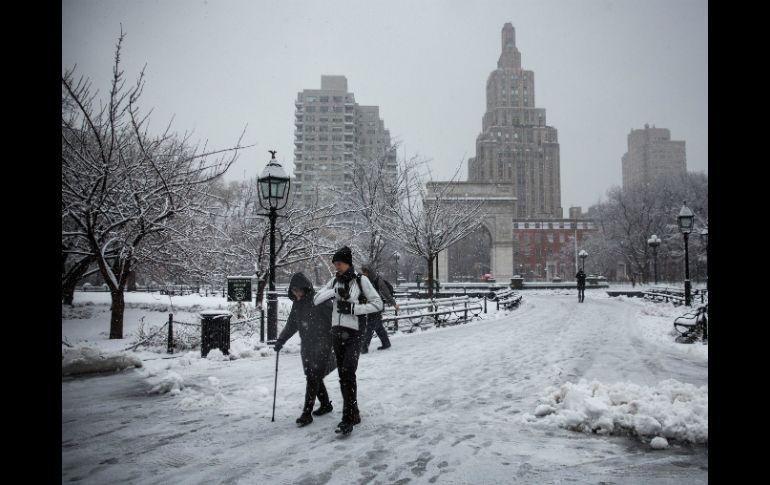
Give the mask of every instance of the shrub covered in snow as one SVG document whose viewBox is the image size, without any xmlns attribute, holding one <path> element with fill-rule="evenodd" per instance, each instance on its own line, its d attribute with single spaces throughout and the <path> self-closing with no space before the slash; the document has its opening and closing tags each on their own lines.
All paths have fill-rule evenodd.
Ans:
<svg viewBox="0 0 770 485">
<path fill-rule="evenodd" d="M 138 358 L 124 353 L 104 353 L 97 349 L 86 347 L 80 347 L 81 348 L 66 349 L 62 351 L 62 376 L 76 375 L 89 373 L 117 371 L 132 367 L 141 367 L 142 363 Z"/>
<path fill-rule="evenodd" d="M 705 443 L 708 439 L 708 386 L 699 387 L 674 380 L 661 381 L 656 387 L 642 386 L 625 382 L 605 385 L 597 381 L 588 382 L 582 378 L 577 384 L 568 382 L 557 389 L 552 387 L 532 414 L 525 414 L 522 418 L 523 422 L 562 427 L 578 431 L 606 434 L 628 433 L 642 437 L 661 437 L 695 443 Z M 663 443 L 658 440 L 654 446 L 659 446 Z"/>
</svg>

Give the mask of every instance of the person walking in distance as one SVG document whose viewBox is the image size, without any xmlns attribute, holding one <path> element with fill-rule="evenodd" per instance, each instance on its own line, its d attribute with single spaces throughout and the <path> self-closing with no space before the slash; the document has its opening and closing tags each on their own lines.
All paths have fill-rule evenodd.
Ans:
<svg viewBox="0 0 770 485">
<path fill-rule="evenodd" d="M 576 275 L 579 302 L 584 302 L 584 295 L 586 280 L 586 273 L 581 268 Z"/>
<path fill-rule="evenodd" d="M 320 305 L 312 304 L 315 291 L 311 282 L 303 273 L 299 272 L 292 276 L 289 287 L 288 296 L 293 302 L 286 324 L 275 343 L 274 349 L 277 353 L 298 330 L 301 341 L 301 353 L 303 368 L 306 378 L 306 390 L 303 410 L 301 415 L 296 421 L 299 426 L 304 426 L 313 422 L 313 415 L 319 416 L 331 412 L 333 407 L 322 379 L 336 368 L 336 360 L 333 354 L 331 332 L 332 302 L 328 300 Z M 316 397 L 320 403 L 320 407 L 313 412 Z"/>
<path fill-rule="evenodd" d="M 315 294 L 314 303 L 318 305 L 331 299 L 334 303 L 331 323 L 332 345 L 335 353 L 343 402 L 342 420 L 334 431 L 345 435 L 351 433 L 354 425 L 361 423 L 360 412 L 358 407 L 356 373 L 364 331 L 359 326 L 358 316 L 382 311 L 384 307 L 382 300 L 367 277 L 359 274 L 354 269 L 351 249 L 346 246 L 337 251 L 332 258 L 337 274 Z"/>
<path fill-rule="evenodd" d="M 388 334 L 382 322 L 382 312 L 375 312 L 359 317 L 362 325 L 361 328 L 365 329 L 365 333 L 362 344 L 362 353 L 368 353 L 368 348 L 374 333 L 380 338 L 381 346 L 376 350 L 383 350 L 391 347 L 391 345 Z M 399 307 L 392 294 L 389 283 L 377 272 L 371 264 L 366 264 L 361 266 L 361 273 L 369 279 L 375 289 L 379 294 L 385 304 L 392 305 L 397 311 Z"/>
</svg>

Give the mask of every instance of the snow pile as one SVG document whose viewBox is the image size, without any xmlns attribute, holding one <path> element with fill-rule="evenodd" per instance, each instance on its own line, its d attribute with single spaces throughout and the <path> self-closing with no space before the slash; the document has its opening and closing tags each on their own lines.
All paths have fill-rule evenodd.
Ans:
<svg viewBox="0 0 770 485">
<path fill-rule="evenodd" d="M 653 438 L 650 444 L 653 449 L 666 449 L 668 446 L 668 441 L 664 438 L 660 437 L 656 437 L 654 438 Z"/>
<path fill-rule="evenodd" d="M 62 350 L 62 376 L 66 376 L 90 373 L 118 371 L 131 367 L 142 367 L 142 363 L 138 358 L 122 353 L 104 353 L 97 349 L 86 347 L 79 347 L 81 348 L 67 349 Z"/>
<path fill-rule="evenodd" d="M 212 361 L 226 361 L 231 360 L 230 356 L 225 354 L 218 348 L 214 348 L 209 351 L 206 357 L 207 360 Z"/>
<path fill-rule="evenodd" d="M 605 385 L 595 380 L 591 382 L 582 379 L 577 384 L 568 382 L 557 389 L 552 387 L 547 390 L 547 396 L 540 399 L 541 403 L 536 409 L 534 414 L 525 414 L 521 420 L 526 423 L 536 423 L 546 426 L 556 426 L 589 433 L 608 434 L 630 433 L 642 437 L 660 437 L 702 444 L 708 440 L 708 386 L 700 387 L 670 379 L 662 381 L 655 387 L 642 386 L 626 382 Z M 657 440 L 655 446 L 667 446 L 667 442 Z"/>
<path fill-rule="evenodd" d="M 184 387 L 184 380 L 177 372 L 169 371 L 166 376 L 161 379 L 149 392 L 149 394 L 159 394 L 170 393 L 173 395 L 179 394 Z"/>
</svg>

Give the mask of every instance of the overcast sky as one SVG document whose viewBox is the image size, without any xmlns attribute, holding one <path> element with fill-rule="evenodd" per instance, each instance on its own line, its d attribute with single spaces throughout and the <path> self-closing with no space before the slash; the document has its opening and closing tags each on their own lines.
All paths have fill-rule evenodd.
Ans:
<svg viewBox="0 0 770 485">
<path fill-rule="evenodd" d="M 197 0 L 113 1 L 62 0 L 62 70 L 77 64 L 78 72 L 90 77 L 103 92 L 107 89 L 115 43 L 122 25 L 126 35 L 121 60 L 130 80 L 146 65 L 146 83 L 141 106 L 153 109 L 152 126 L 160 130 L 174 115 L 174 128 L 179 132 L 194 130 L 195 138 L 208 139 L 210 148 L 231 147 L 247 124 L 245 143 L 257 145 L 244 153 L 224 178 L 234 180 L 253 176 L 263 170 L 272 148 L 290 172 L 293 167 L 294 104 L 298 91 L 320 88 L 321 74 L 345 75 L 358 104 L 378 105 L 386 127 L 403 145 L 398 157 L 417 155 L 430 159 L 435 179 L 447 179 L 461 162 L 461 180 L 467 180 L 467 158 L 475 155 L 475 144 L 485 107 L 485 81 L 496 66 L 501 47 L 501 30 L 506 21 L 513 24 L 523 69 L 535 71 L 535 106 L 546 109 L 547 124 L 557 129 L 560 144 L 562 203 L 565 215 L 572 204 L 585 208 L 597 202 L 611 186 L 621 185 L 621 157 L 627 148 L 627 134 L 648 124 L 670 129 L 672 139 L 686 141 L 688 171 L 708 172 L 708 9 L 706 0 L 521 0 L 437 1 L 392 0 L 377 2 L 354 0 L 295 1 Z"/>
</svg>

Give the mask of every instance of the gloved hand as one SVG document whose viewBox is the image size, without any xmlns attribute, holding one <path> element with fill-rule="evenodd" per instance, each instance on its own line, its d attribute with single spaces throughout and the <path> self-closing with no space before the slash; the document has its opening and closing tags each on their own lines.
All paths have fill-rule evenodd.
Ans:
<svg viewBox="0 0 770 485">
<path fill-rule="evenodd" d="M 353 312 L 353 307 L 354 305 L 349 302 L 345 301 L 338 301 L 337 304 L 337 312 L 343 314 L 352 314 Z"/>
<path fill-rule="evenodd" d="M 274 345 L 274 349 L 277 353 L 278 352 L 282 349 L 284 343 L 279 340 L 277 340 Z"/>
<path fill-rule="evenodd" d="M 336 293 L 338 294 L 341 299 L 345 300 L 349 298 L 350 296 L 350 291 L 346 289 L 344 288 L 346 287 L 337 287 L 339 288 L 335 288 Z"/>
</svg>

